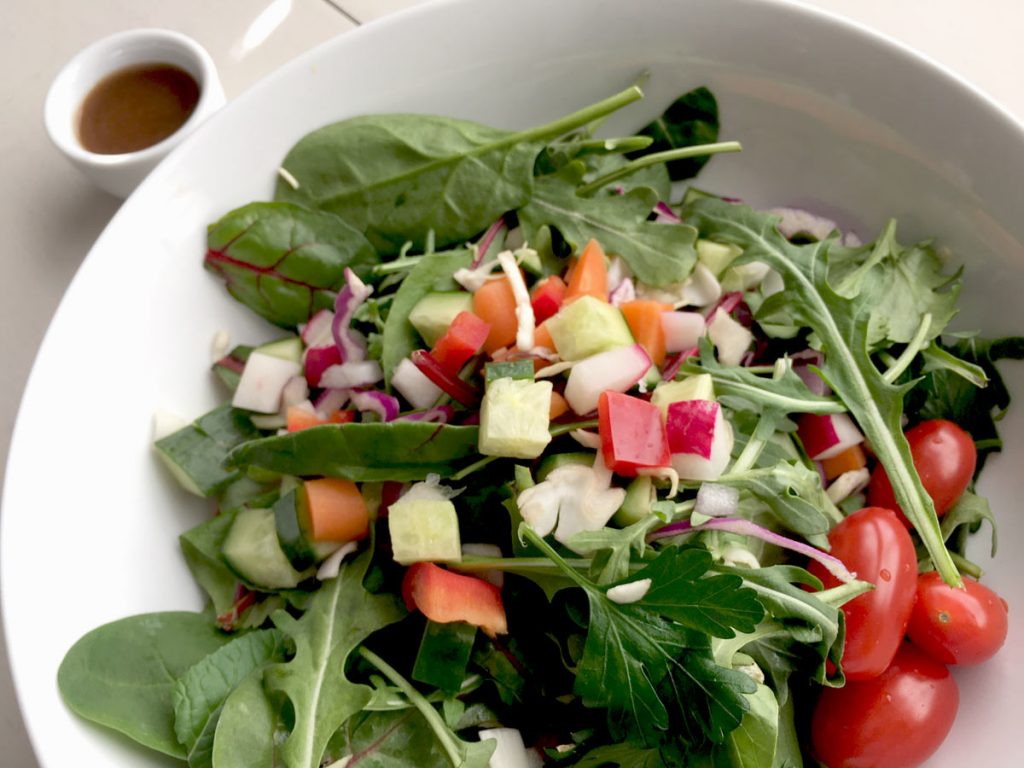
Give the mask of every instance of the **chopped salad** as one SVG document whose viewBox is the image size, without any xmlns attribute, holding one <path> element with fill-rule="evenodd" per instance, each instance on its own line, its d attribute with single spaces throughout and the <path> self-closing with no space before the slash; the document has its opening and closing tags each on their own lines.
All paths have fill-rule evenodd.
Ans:
<svg viewBox="0 0 1024 768">
<path fill-rule="evenodd" d="M 685 94 L 634 136 L 598 138 L 602 120 L 643 95 L 634 87 L 541 127 L 511 132 L 452 118 L 396 114 L 357 117 L 318 129 L 300 140 L 282 161 L 274 202 L 251 202 L 210 225 L 205 265 L 237 299 L 280 330 L 271 342 L 222 348 L 213 367 L 228 401 L 192 422 L 162 428 L 154 448 L 185 489 L 212 501 L 211 517 L 179 537 L 184 560 L 209 600 L 205 611 L 145 614 L 98 627 L 69 650 L 58 675 L 69 708 L 191 766 L 519 768 L 523 766 L 683 766 L 918 765 L 939 748 L 956 715 L 957 691 L 947 665 L 980 663 L 1005 642 L 1007 609 L 966 555 L 966 539 L 985 527 L 995 552 L 995 516 L 973 486 L 986 458 L 1001 447 L 995 422 L 1010 402 L 994 362 L 1024 356 L 1024 340 L 948 334 L 961 283 L 931 243 L 901 244 L 893 221 L 868 244 L 815 214 L 793 208 L 764 211 L 686 184 L 713 155 L 741 149 L 719 138 L 718 104 L 706 87 Z"/>
</svg>

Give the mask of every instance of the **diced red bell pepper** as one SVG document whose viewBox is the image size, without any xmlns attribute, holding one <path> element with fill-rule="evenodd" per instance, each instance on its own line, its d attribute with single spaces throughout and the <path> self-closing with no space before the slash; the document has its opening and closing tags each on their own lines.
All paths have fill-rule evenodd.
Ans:
<svg viewBox="0 0 1024 768">
<path fill-rule="evenodd" d="M 410 354 L 410 359 L 423 374 L 447 394 L 466 408 L 472 408 L 479 404 L 480 397 L 479 391 L 455 375 L 448 374 L 438 363 L 431 353 L 424 350 L 416 350 Z"/>
<path fill-rule="evenodd" d="M 354 421 L 356 413 L 351 410 L 336 410 L 326 418 L 322 417 L 303 408 L 292 406 L 287 409 L 286 415 L 288 432 L 294 432 L 313 427 L 328 424 L 335 424 L 348 423 Z"/>
<path fill-rule="evenodd" d="M 562 305 L 566 290 L 566 285 L 560 276 L 552 275 L 537 283 L 531 293 L 531 304 L 537 325 L 542 323 L 557 312 Z"/>
<path fill-rule="evenodd" d="M 463 311 L 456 316 L 445 333 L 436 343 L 431 354 L 445 372 L 451 376 L 457 376 L 464 365 L 483 348 L 490 331 L 490 324 L 471 312 Z"/>
<path fill-rule="evenodd" d="M 604 462 L 615 473 L 626 476 L 635 476 L 639 469 L 662 467 L 670 465 L 671 457 L 665 426 L 659 409 L 656 405 L 632 396 L 611 391 L 604 391 L 600 397 L 598 407 L 599 431 Z"/>
<path fill-rule="evenodd" d="M 500 592 L 497 587 L 479 578 L 451 572 L 432 563 L 420 562 L 409 567 L 403 579 L 402 595 L 409 610 L 417 609 L 433 622 L 446 623 L 462 621 L 479 627 L 491 637 L 508 632 L 507 619 Z"/>
<path fill-rule="evenodd" d="M 343 363 L 343 357 L 339 348 L 335 345 L 320 347 L 312 347 L 306 350 L 305 363 L 305 377 L 310 387 L 318 387 L 323 373 L 327 368 Z"/>
</svg>

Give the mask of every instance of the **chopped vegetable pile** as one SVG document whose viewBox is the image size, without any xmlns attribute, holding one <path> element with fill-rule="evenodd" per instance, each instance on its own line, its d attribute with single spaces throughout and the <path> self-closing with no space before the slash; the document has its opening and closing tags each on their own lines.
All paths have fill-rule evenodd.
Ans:
<svg viewBox="0 0 1024 768">
<path fill-rule="evenodd" d="M 685 94 L 636 136 L 597 138 L 601 120 L 643 95 L 636 86 L 544 126 L 513 132 L 448 118 L 394 114 L 352 118 L 309 133 L 284 158 L 274 201 L 247 204 L 210 225 L 205 265 L 240 302 L 284 332 L 271 342 L 228 350 L 213 366 L 231 401 L 156 440 L 156 451 L 185 489 L 212 501 L 214 515 L 179 538 L 184 559 L 209 601 L 202 613 L 160 613 L 126 618 L 92 631 L 69 650 L 58 675 L 62 694 L 72 710 L 193 767 L 345 767 L 700 766 L 917 765 L 938 749 L 956 715 L 957 688 L 945 665 L 981 663 L 1005 642 L 1007 609 L 964 553 L 968 536 L 996 518 L 973 486 L 985 458 L 1001 447 L 995 425 L 1010 400 L 993 363 L 1024 357 L 1024 340 L 942 336 L 955 313 L 960 284 L 930 243 L 900 244 L 893 221 L 868 245 L 812 213 L 790 209 L 765 212 L 684 184 L 714 154 L 739 151 L 737 142 L 719 141 L 718 103 L 705 87 Z"/>
</svg>

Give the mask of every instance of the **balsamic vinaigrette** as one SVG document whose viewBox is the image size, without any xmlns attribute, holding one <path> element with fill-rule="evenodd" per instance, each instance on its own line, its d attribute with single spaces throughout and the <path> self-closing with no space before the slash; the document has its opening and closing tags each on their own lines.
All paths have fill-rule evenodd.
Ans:
<svg viewBox="0 0 1024 768">
<path fill-rule="evenodd" d="M 176 66 L 160 63 L 148 63 L 121 69 L 100 80 L 86 96 L 80 108 L 78 127 L 78 139 L 83 148 L 96 154 L 121 154 L 140 150 L 158 143 L 172 134 L 185 123 L 196 107 L 199 97 L 199 85 L 190 74 Z"/>
</svg>

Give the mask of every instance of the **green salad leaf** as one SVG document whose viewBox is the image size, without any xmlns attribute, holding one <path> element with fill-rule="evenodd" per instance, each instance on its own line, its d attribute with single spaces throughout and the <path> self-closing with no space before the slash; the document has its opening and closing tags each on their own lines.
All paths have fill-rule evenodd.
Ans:
<svg viewBox="0 0 1024 768">
<path fill-rule="evenodd" d="M 699 87 L 680 96 L 668 107 L 660 117 L 643 128 L 639 133 L 655 140 L 647 152 L 660 152 L 692 146 L 713 143 L 718 139 L 720 125 L 717 101 L 711 91 L 705 87 Z M 667 168 L 672 181 L 679 181 L 696 176 L 708 161 L 708 156 L 669 161 Z"/>
</svg>

